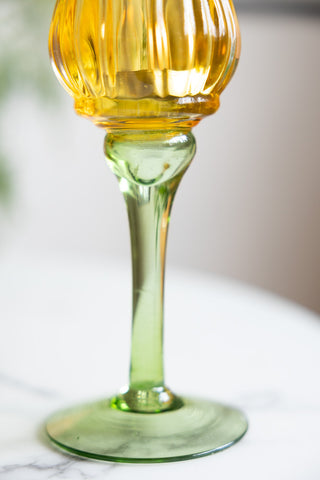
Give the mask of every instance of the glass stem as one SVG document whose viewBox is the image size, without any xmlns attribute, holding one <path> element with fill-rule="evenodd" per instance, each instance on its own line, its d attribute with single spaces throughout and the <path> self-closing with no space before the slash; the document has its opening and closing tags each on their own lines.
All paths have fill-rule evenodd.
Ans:
<svg viewBox="0 0 320 480">
<path fill-rule="evenodd" d="M 133 289 L 132 310 L 132 335 L 130 377 L 129 388 L 116 397 L 114 403 L 117 408 L 140 412 L 156 412 L 181 407 L 181 402 L 164 384 L 163 353 L 163 320 L 164 274 L 167 233 L 173 199 L 180 181 L 194 154 L 195 146 L 192 134 L 186 134 L 179 132 L 151 132 L 147 134 L 127 133 L 107 135 L 106 152 L 108 162 L 119 180 L 120 187 L 125 199 L 128 213 L 131 239 Z"/>
<path fill-rule="evenodd" d="M 164 381 L 163 364 L 163 305 L 165 256 L 168 221 L 174 193 L 168 189 L 157 186 L 152 187 L 133 185 L 130 194 L 124 194 L 128 212 L 131 240 L 133 289 L 132 306 L 133 315 L 130 375 L 130 388 L 137 389 L 149 389 L 163 386 Z"/>
</svg>

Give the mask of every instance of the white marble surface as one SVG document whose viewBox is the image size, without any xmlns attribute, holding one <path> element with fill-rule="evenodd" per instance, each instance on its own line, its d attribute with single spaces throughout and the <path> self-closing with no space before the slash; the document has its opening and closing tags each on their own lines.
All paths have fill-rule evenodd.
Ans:
<svg viewBox="0 0 320 480">
<path fill-rule="evenodd" d="M 130 268 L 109 259 L 81 260 L 23 255 L 8 255 L 0 257 L 0 476 L 1 480 L 139 479 L 212 478 L 223 480 L 238 478 L 249 480 L 318 480 L 320 476 L 320 391 L 318 374 L 320 357 L 320 319 L 311 312 L 260 291 L 232 282 L 194 271 L 167 271 L 165 355 L 167 383 L 180 393 L 199 394 L 239 406 L 246 412 L 250 423 L 248 434 L 235 446 L 215 455 L 179 463 L 152 465 L 125 465 L 82 460 L 62 454 L 49 446 L 42 435 L 41 425 L 47 415 L 61 406 L 114 393 L 127 380 L 130 328 Z"/>
</svg>

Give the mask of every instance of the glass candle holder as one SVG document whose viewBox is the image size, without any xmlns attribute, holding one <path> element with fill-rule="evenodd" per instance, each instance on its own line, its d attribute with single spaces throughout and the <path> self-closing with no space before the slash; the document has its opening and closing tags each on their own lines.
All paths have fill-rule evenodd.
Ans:
<svg viewBox="0 0 320 480">
<path fill-rule="evenodd" d="M 57 0 L 49 36 L 49 48 L 54 70 L 63 86 L 74 99 L 76 112 L 106 130 L 105 154 L 108 165 L 116 176 L 127 206 L 131 239 L 133 283 L 131 360 L 129 385 L 112 397 L 57 412 L 48 419 L 46 427 L 48 435 L 54 444 L 70 453 L 101 460 L 129 462 L 156 462 L 180 460 L 209 454 L 230 446 L 242 437 L 247 429 L 247 420 L 238 409 L 211 401 L 184 397 L 176 394 L 165 384 L 163 362 L 163 309 L 165 256 L 168 224 L 173 200 L 179 184 L 195 153 L 195 140 L 191 130 L 202 118 L 215 112 L 219 106 L 219 97 L 234 72 L 240 53 L 240 37 L 236 14 L 230 0 Z"/>
</svg>

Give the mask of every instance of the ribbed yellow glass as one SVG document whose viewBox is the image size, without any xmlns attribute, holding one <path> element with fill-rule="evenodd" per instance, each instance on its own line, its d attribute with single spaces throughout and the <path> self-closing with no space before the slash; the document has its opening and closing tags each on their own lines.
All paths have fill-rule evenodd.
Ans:
<svg viewBox="0 0 320 480">
<path fill-rule="evenodd" d="M 90 118 L 97 124 L 110 130 L 122 128 L 160 129 L 175 126 L 191 128 L 204 116 L 215 112 L 219 106 L 219 96 L 234 72 L 240 53 L 240 38 L 238 25 L 232 2 L 228 0 L 57 0 L 49 37 L 49 50 L 56 73 L 62 84 L 74 98 L 77 113 Z"/>
</svg>

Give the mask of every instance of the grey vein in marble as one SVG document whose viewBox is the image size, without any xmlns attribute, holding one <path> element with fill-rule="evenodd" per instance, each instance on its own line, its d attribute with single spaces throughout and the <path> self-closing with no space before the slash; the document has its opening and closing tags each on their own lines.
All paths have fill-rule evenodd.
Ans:
<svg viewBox="0 0 320 480">
<path fill-rule="evenodd" d="M 37 387 L 28 383 L 23 380 L 14 378 L 10 376 L 0 372 L 0 383 L 13 388 L 23 390 L 32 394 L 35 394 L 43 397 L 47 397 L 56 398 L 60 396 L 57 392 L 51 391 Z"/>
<path fill-rule="evenodd" d="M 26 480 L 33 480 L 66 479 L 70 480 L 74 478 L 88 480 L 97 478 L 97 474 L 102 475 L 104 479 L 110 471 L 117 467 L 117 465 L 96 463 L 82 459 L 66 458 L 62 457 L 61 461 L 51 462 L 49 457 L 47 462 L 43 457 L 27 463 L 15 464 L 11 464 L 1 467 L 0 468 L 0 476 L 1 480 L 19 480 L 20 478 Z"/>
</svg>

